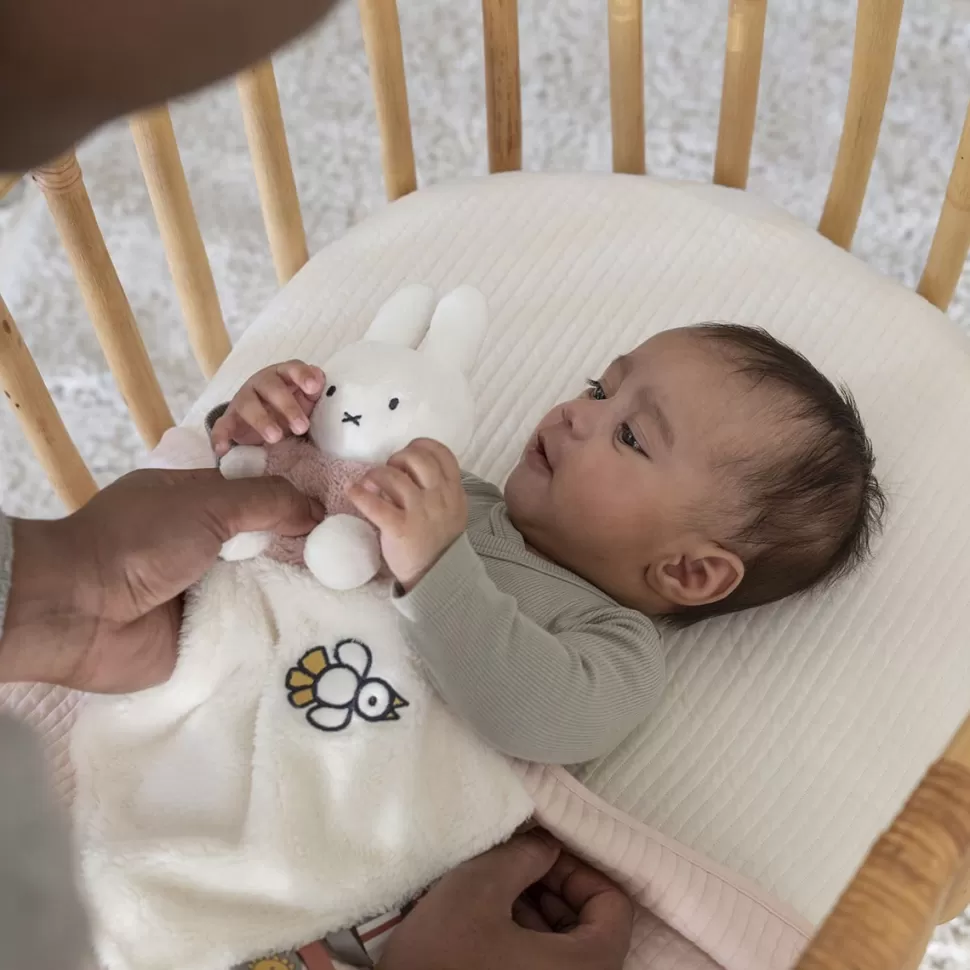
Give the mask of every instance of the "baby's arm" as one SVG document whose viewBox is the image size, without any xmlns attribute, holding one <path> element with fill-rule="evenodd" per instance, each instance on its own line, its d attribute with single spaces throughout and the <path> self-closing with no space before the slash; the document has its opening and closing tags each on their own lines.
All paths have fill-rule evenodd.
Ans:
<svg viewBox="0 0 970 970">
<path fill-rule="evenodd" d="M 213 450 L 220 457 L 226 454 L 233 444 L 252 445 L 272 444 L 280 440 L 288 433 L 301 436 L 309 429 L 308 417 L 325 386 L 325 376 L 320 369 L 297 360 L 265 367 L 248 379 L 226 407 L 221 409 L 209 429 Z"/>
<path fill-rule="evenodd" d="M 580 608 L 571 605 L 569 585 L 533 571 L 508 564 L 510 583 L 523 598 L 551 595 L 565 600 L 553 634 L 522 613 L 517 597 L 500 591 L 466 538 L 467 506 L 456 458 L 442 445 L 421 440 L 389 459 L 388 465 L 373 469 L 348 494 L 361 513 L 380 531 L 382 552 L 400 587 L 394 602 L 408 625 L 411 644 L 424 661 L 431 681 L 442 696 L 487 741 L 506 754 L 532 761 L 568 764 L 589 760 L 609 751 L 646 716 L 663 689 L 664 664 L 658 631 L 643 615 L 608 603 Z M 545 583 L 567 587 L 547 589 Z"/>
<path fill-rule="evenodd" d="M 649 620 L 638 613 L 609 604 L 565 611 L 554 634 L 523 614 L 515 597 L 498 589 L 465 536 L 460 537 L 411 593 L 394 600 L 409 628 L 409 639 L 425 663 L 430 679 L 445 701 L 466 719 L 483 738 L 505 754 L 531 761 L 570 764 L 590 760 L 611 750 L 644 719 L 659 698 L 664 685 L 664 662 L 657 630 Z M 528 572 L 525 583 L 544 583 L 544 574 Z M 568 596 L 568 591 L 552 588 L 551 595 Z"/>
</svg>

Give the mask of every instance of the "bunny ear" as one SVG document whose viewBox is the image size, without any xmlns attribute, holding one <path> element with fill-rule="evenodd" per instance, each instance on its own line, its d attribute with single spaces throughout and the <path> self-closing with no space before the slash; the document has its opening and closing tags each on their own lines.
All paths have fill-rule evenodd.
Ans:
<svg viewBox="0 0 970 970">
<path fill-rule="evenodd" d="M 394 293 L 378 310 L 373 320 L 362 339 L 368 341 L 381 342 L 410 347 L 416 347 L 420 339 L 427 329 L 434 309 L 435 299 L 434 291 L 430 287 L 419 284 L 412 284 L 403 287 Z"/>
<path fill-rule="evenodd" d="M 483 342 L 488 321 L 488 308 L 486 299 L 480 291 L 470 286 L 462 286 L 448 293 L 438 304 L 433 315 L 428 332 L 419 349 L 446 364 L 458 368 L 465 376 L 470 372 Z"/>
</svg>

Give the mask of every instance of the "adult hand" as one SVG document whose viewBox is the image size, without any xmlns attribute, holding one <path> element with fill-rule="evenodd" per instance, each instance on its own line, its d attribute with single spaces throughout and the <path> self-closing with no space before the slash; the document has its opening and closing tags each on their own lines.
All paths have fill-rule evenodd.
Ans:
<svg viewBox="0 0 970 970">
<path fill-rule="evenodd" d="M 267 3 L 263 0 L 33 0 L 19 2 L 0 2 L 0 171 L 24 171 L 64 151 L 102 123 L 163 102 L 230 75 L 266 57 L 319 20 L 334 6 L 335 0 L 288 0 L 284 3 Z"/>
<path fill-rule="evenodd" d="M 185 471 L 141 470 L 125 476 L 102 491 L 79 511 L 59 521 L 15 520 L 12 583 L 0 647 L 0 681 L 38 680 L 98 692 L 126 692 L 144 688 L 168 679 L 174 667 L 182 607 L 181 594 L 215 562 L 223 543 L 240 532 L 265 530 L 291 536 L 307 534 L 322 517 L 322 509 L 282 479 L 266 478 L 226 481 L 216 469 Z"/>
<path fill-rule="evenodd" d="M 604 876 L 568 854 L 544 833 L 521 835 L 454 870 L 433 887 L 391 936 L 378 970 L 620 970 L 631 942 L 633 911 L 629 899 Z"/>
</svg>

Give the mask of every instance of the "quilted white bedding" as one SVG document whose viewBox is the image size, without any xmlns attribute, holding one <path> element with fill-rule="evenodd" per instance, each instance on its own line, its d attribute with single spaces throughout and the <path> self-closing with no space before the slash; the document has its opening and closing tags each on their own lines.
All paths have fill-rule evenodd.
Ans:
<svg viewBox="0 0 970 970">
<path fill-rule="evenodd" d="M 966 339 L 937 311 L 768 205 L 730 190 L 630 177 L 513 175 L 451 184 L 420 192 L 387 208 L 317 255 L 252 325 L 186 421 L 194 425 L 259 365 L 289 356 L 324 360 L 336 344 L 358 335 L 381 302 L 404 281 L 426 281 L 442 289 L 465 281 L 480 287 L 489 299 L 492 325 L 474 380 L 482 419 L 471 450 L 470 470 L 498 481 L 506 474 L 535 419 L 618 353 L 662 328 L 718 318 L 765 326 L 852 387 L 871 431 L 892 501 L 891 521 L 874 566 L 829 592 L 675 633 L 666 641 L 670 686 L 658 711 L 613 754 L 574 773 L 605 801 L 754 882 L 815 923 L 830 906 L 879 830 L 884 827 L 967 711 L 970 691 L 965 632 L 970 625 L 969 450 L 960 446 L 970 422 L 970 356 Z M 57 711 L 42 728 L 63 730 Z"/>
</svg>

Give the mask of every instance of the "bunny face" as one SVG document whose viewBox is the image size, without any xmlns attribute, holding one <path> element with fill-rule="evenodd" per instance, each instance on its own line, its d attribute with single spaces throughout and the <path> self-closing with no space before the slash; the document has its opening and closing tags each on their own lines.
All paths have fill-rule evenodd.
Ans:
<svg viewBox="0 0 970 970">
<path fill-rule="evenodd" d="M 473 403 L 470 390 L 462 374 L 439 364 L 434 358 L 410 348 L 374 342 L 361 342 L 349 346 L 336 354 L 326 365 L 327 387 L 310 418 L 310 435 L 316 446 L 326 453 L 348 460 L 382 463 L 417 437 L 434 438 L 458 453 L 467 446 L 472 430 Z"/>
<path fill-rule="evenodd" d="M 459 454 L 468 444 L 473 428 L 474 402 L 466 377 L 482 342 L 487 322 L 487 307 L 483 295 L 468 286 L 453 291 L 436 304 L 433 292 L 428 287 L 413 285 L 402 288 L 381 307 L 363 340 L 339 351 L 324 366 L 328 385 L 310 417 L 310 437 L 321 451 L 346 460 L 381 463 L 418 437 L 433 438 Z"/>
</svg>

